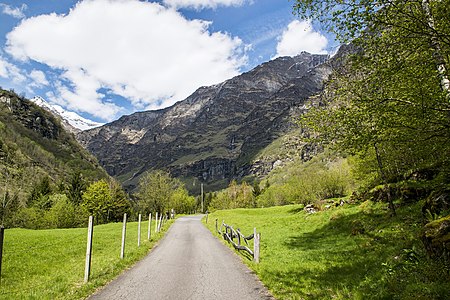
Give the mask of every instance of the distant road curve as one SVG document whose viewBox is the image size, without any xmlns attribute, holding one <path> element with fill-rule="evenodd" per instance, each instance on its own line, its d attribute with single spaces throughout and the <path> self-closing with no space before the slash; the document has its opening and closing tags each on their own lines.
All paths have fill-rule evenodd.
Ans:
<svg viewBox="0 0 450 300">
<path fill-rule="evenodd" d="M 110 300 L 119 299 L 203 299 L 230 299 L 234 300 L 267 299 L 273 299 L 258 279 L 240 260 L 231 250 L 219 242 L 200 222 L 202 216 L 188 216 L 177 219 L 159 245 L 144 259 L 88 299 L 106 299 Z"/>
</svg>

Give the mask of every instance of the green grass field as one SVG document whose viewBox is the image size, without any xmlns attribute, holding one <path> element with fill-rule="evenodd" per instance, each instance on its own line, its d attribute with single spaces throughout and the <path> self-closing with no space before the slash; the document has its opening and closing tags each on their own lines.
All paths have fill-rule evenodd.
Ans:
<svg viewBox="0 0 450 300">
<path fill-rule="evenodd" d="M 224 221 L 235 228 L 240 228 L 245 235 L 252 233 L 255 226 L 261 234 L 261 264 L 255 264 L 242 255 L 242 259 L 258 276 L 277 299 L 450 299 L 450 281 L 449 272 L 442 265 L 427 258 L 419 238 L 421 227 L 420 203 L 415 205 L 398 209 L 398 217 L 390 217 L 385 204 L 366 202 L 360 205 L 346 205 L 310 215 L 306 214 L 300 205 L 255 209 L 239 209 L 213 212 L 209 217 L 207 227 L 215 233 L 215 218 L 219 220 L 219 226 Z"/>
<path fill-rule="evenodd" d="M 144 257 L 170 226 L 171 222 L 167 223 L 163 228 L 161 233 L 155 234 L 153 221 L 150 241 L 147 240 L 148 221 L 141 222 L 141 246 L 137 247 L 138 222 L 128 223 L 127 228 L 125 255 L 125 259 L 120 259 L 122 228 L 122 223 L 116 223 L 94 226 L 92 261 L 90 281 L 84 285 L 84 274 L 87 238 L 87 228 L 46 230 L 6 229 L 5 233 L 3 253 L 2 276 L 0 290 L 0 299 L 82 299 L 117 276 L 125 269 Z"/>
</svg>

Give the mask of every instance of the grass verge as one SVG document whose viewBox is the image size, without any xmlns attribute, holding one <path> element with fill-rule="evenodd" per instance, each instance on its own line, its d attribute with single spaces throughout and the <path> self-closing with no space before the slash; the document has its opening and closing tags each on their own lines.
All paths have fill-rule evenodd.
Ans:
<svg viewBox="0 0 450 300">
<path fill-rule="evenodd" d="M 5 230 L 3 254 L 2 275 L 0 291 L 0 299 L 82 299 L 93 293 L 96 289 L 106 284 L 123 271 L 145 256 L 149 251 L 165 234 L 172 222 L 171 220 L 163 227 L 161 233 L 154 234 L 154 220 L 152 226 L 151 239 L 147 241 L 147 231 L 148 221 L 141 223 L 141 246 L 137 247 L 138 222 L 127 223 L 127 229 L 124 259 L 120 259 L 122 223 L 116 223 L 94 226 L 92 260 L 90 282 L 83 284 L 87 237 L 87 228 L 43 230 L 13 229 Z"/>
<path fill-rule="evenodd" d="M 255 264 L 243 256 L 243 260 L 258 276 L 277 299 L 450 299 L 450 283 L 449 270 L 439 262 L 428 259 L 419 238 L 422 226 L 420 210 L 422 203 L 400 208 L 396 217 L 390 217 L 385 204 L 368 202 L 357 205 L 345 205 L 314 214 L 306 214 L 300 205 L 296 205 L 258 209 L 241 209 L 217 211 L 210 215 L 207 227 L 217 236 L 215 229 L 215 218 L 221 224 L 222 220 L 247 235 L 253 232 L 253 226 L 261 233 L 261 264 Z"/>
</svg>

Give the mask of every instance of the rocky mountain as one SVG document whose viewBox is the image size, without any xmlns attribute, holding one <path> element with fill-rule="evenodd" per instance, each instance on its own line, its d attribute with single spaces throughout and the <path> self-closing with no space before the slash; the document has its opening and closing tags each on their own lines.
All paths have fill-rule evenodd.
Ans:
<svg viewBox="0 0 450 300">
<path fill-rule="evenodd" d="M 37 96 L 29 100 L 32 102 L 50 112 L 59 119 L 66 130 L 73 133 L 77 133 L 83 130 L 86 130 L 101 126 L 104 124 L 100 123 L 84 118 L 74 112 L 68 111 L 63 108 L 59 105 L 51 104 L 41 97 Z"/>
<path fill-rule="evenodd" d="M 63 128 L 60 121 L 47 111 L 11 91 L 0 90 L 0 195 L 14 197 L 24 202 L 27 194 L 36 182 L 47 176 L 56 184 L 69 178 L 72 173 L 81 172 L 86 179 L 96 179 L 108 177 L 95 158 L 75 140 L 74 136 Z"/>
<path fill-rule="evenodd" d="M 305 101 L 322 90 L 324 82 L 331 72 L 331 66 L 327 63 L 328 55 L 313 55 L 306 52 L 294 57 L 281 57 L 261 65 L 248 72 L 217 85 L 200 88 L 186 99 L 168 108 L 162 110 L 141 112 L 122 117 L 118 120 L 100 127 L 82 132 L 77 135 L 79 141 L 96 156 L 109 174 L 115 176 L 129 189 L 135 188 L 141 174 L 148 170 L 163 168 L 185 181 L 189 190 L 199 189 L 195 182 L 204 182 L 209 190 L 221 188 L 227 185 L 230 179 L 252 175 L 253 165 L 261 150 L 285 133 L 292 125 L 292 116 L 300 114 L 306 109 Z"/>
</svg>

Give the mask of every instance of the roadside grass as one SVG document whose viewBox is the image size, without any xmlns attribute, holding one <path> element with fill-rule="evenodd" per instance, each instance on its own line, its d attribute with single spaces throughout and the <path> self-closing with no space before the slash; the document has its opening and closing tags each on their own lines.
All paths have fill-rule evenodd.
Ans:
<svg viewBox="0 0 450 300">
<path fill-rule="evenodd" d="M 422 203 L 399 208 L 397 217 L 390 217 L 385 204 L 379 203 L 365 202 L 358 205 L 346 205 L 313 214 L 305 214 L 302 205 L 295 205 L 257 209 L 241 209 L 217 211 L 209 215 L 207 227 L 218 237 L 215 227 L 216 217 L 219 225 L 224 221 L 235 228 L 240 228 L 244 235 L 252 234 L 254 226 L 261 234 L 261 261 L 257 265 L 242 255 L 243 261 L 254 271 L 277 299 L 450 299 L 450 281 L 449 270 L 442 264 L 427 258 L 419 238 L 422 225 L 420 210 Z"/>
<path fill-rule="evenodd" d="M 141 246 L 137 247 L 138 223 L 134 222 L 127 223 L 125 251 L 125 259 L 120 259 L 122 228 L 122 223 L 116 223 L 94 226 L 91 274 L 89 282 L 84 284 L 84 274 L 87 238 L 87 228 L 43 230 L 13 229 L 5 229 L 5 235 L 3 252 L 2 275 L 0 290 L 0 299 L 82 299 L 93 293 L 96 289 L 104 285 L 145 256 L 149 251 L 164 235 L 173 221 L 168 221 L 159 234 L 154 232 L 154 220 L 152 224 L 151 240 L 147 240 L 148 221 L 142 221 L 141 226 Z"/>
</svg>

